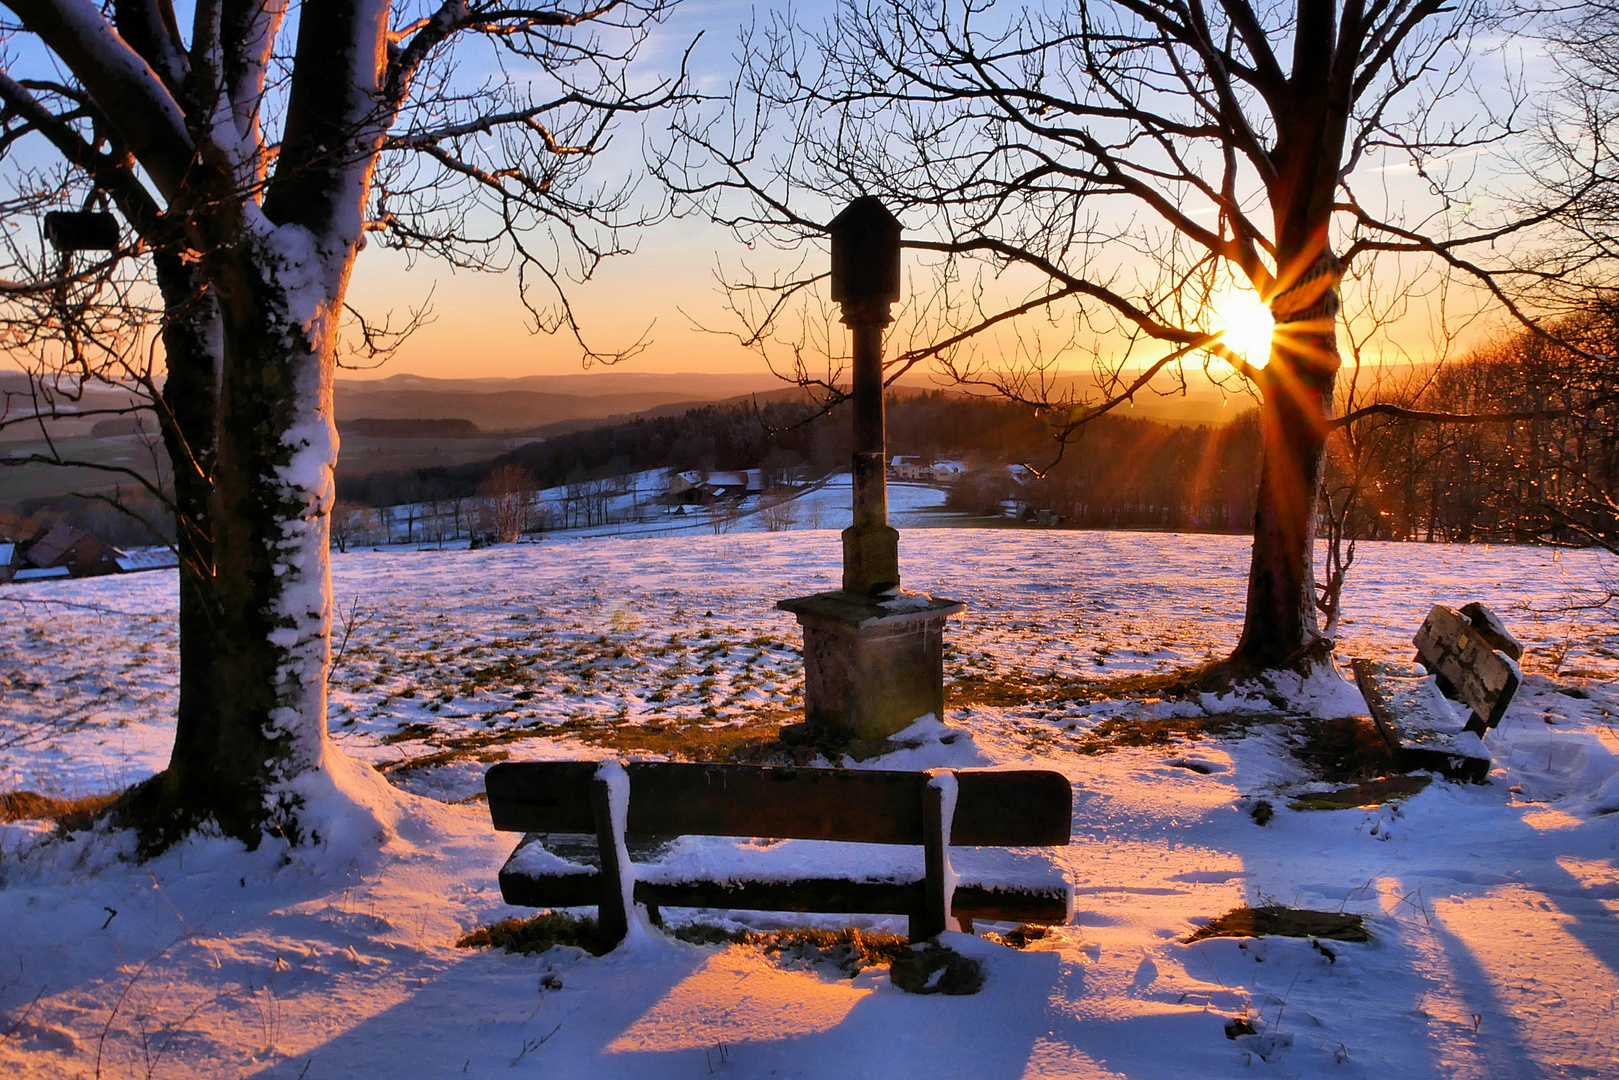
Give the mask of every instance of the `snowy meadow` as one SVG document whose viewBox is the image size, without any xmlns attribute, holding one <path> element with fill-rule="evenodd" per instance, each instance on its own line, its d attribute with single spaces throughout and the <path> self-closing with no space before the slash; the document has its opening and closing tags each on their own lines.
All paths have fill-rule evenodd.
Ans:
<svg viewBox="0 0 1619 1080">
<path fill-rule="evenodd" d="M 559 540 L 478 550 L 354 552 L 332 558 L 337 615 L 329 689 L 333 782 L 352 797 L 328 800 L 324 845 L 294 849 L 196 837 L 146 865 L 129 860 L 130 839 L 107 831 L 54 841 L 45 822 L 0 824 L 0 1066 L 26 1076 L 231 1076 L 912 1077 L 1599 1077 L 1619 1075 L 1619 624 L 1609 612 L 1568 610 L 1612 570 L 1594 554 L 1518 548 L 1363 543 L 1348 586 L 1338 657 L 1410 660 L 1412 634 L 1432 604 L 1488 603 L 1527 646 L 1524 687 L 1488 741 L 1495 769 L 1481 786 L 1435 782 L 1406 799 L 1329 811 L 1294 807 L 1330 786 L 1299 752 L 1300 720 L 1365 713 L 1351 682 L 1325 678 L 1238 694 L 1171 699 L 1109 687 L 1110 680 L 1197 665 L 1231 648 L 1241 624 L 1248 538 L 1110 532 L 938 529 L 902 533 L 904 586 L 968 603 L 945 633 L 949 742 L 933 733 L 858 766 L 1056 768 L 1074 784 L 1073 845 L 1042 853 L 1076 886 L 1075 919 L 1021 950 L 956 933 L 950 943 L 983 962 L 988 982 L 974 997 L 911 996 L 885 974 L 790 963 L 743 945 L 694 945 L 654 935 L 600 959 L 570 948 L 527 957 L 454 947 L 466 931 L 525 911 L 502 904 L 494 874 L 517 838 L 493 833 L 479 794 L 491 761 L 606 756 L 751 759 L 803 708 L 799 630 L 775 601 L 837 586 L 839 534 L 822 531 Z M 71 796 L 120 790 L 166 764 L 176 681 L 173 571 L 11 588 L 0 594 L 0 790 Z M 1211 919 L 1246 903 L 1362 914 L 1369 942 L 1189 937 Z M 850 925 L 847 918 L 687 911 L 669 917 L 727 926 Z M 1128 738 L 1137 720 L 1184 720 L 1169 739 Z M 855 926 L 904 933 L 903 921 L 864 916 Z"/>
</svg>

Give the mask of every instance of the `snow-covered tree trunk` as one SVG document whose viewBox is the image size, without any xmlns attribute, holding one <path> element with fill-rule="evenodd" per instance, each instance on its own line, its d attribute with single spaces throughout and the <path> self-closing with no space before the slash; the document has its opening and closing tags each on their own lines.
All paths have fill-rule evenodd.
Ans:
<svg viewBox="0 0 1619 1080">
<path fill-rule="evenodd" d="M 287 782 L 320 765 L 325 743 L 326 673 L 331 615 L 328 516 L 334 497 L 333 476 L 338 446 L 332 410 L 332 325 L 341 293 L 307 230 L 297 225 L 284 225 L 244 239 L 241 278 L 221 297 L 227 314 L 220 407 L 221 435 L 215 482 L 214 586 L 221 616 L 214 663 L 219 699 L 219 753 L 235 761 L 232 775 L 242 804 L 216 810 L 236 818 L 232 832 L 252 829 L 270 808 L 270 824 L 295 832 L 297 800 Z"/>
<path fill-rule="evenodd" d="M 560 221 L 587 265 L 612 250 L 585 239 L 584 221 L 612 228 L 616 195 L 569 197 L 567 181 L 599 145 L 615 111 L 652 109 L 674 98 L 667 85 L 639 94 L 626 90 L 621 69 L 666 0 L 613 0 L 584 7 L 501 5 L 475 0 L 428 0 L 392 25 L 388 0 L 325 0 L 300 4 L 291 52 L 283 41 L 290 0 L 197 3 L 184 29 L 170 0 L 2 0 L 27 38 L 50 54 L 51 79 L 12 77 L 17 58 L 0 56 L 0 155 L 19 138 L 42 137 L 95 200 L 108 197 L 140 241 L 116 257 L 148 259 L 165 306 L 161 334 L 168 371 L 154 402 L 175 474 L 173 497 L 180 556 L 180 701 L 169 769 L 126 796 L 119 812 L 142 827 L 147 851 L 210 819 L 251 845 L 268 832 L 310 839 L 310 823 L 300 813 L 322 775 L 340 772 L 326 742 L 326 690 L 331 622 L 329 531 L 338 443 L 333 413 L 335 353 L 349 278 L 367 228 L 388 229 L 405 246 L 448 253 L 470 244 L 486 254 L 498 240 Z M 454 61 L 435 66 L 431 84 L 413 98 L 417 74 L 456 41 L 481 41 L 492 54 L 469 93 L 453 89 Z M 402 194 L 371 190 L 384 151 L 415 162 Z M 466 238 L 452 220 L 491 207 L 500 223 L 495 235 Z M 516 243 L 517 260 L 555 282 L 555 269 Z M 483 73 L 512 61 L 532 65 L 528 73 L 487 82 Z M 609 48 L 593 28 L 629 36 Z M 564 299 L 556 325 L 575 330 Z"/>
<path fill-rule="evenodd" d="M 373 0 L 307 5 L 302 10 L 284 127 L 273 174 L 259 124 L 269 58 L 286 7 L 276 3 L 201 9 L 190 54 L 179 49 L 172 14 L 147 5 L 114 5 L 121 35 L 88 0 L 16 0 L 9 5 L 69 67 L 167 201 L 167 215 L 130 216 L 157 250 L 157 279 L 168 312 L 162 333 L 170 372 L 162 399 L 164 436 L 176 468 L 181 552 L 181 700 L 170 768 L 130 798 L 127 810 L 156 844 L 208 817 L 251 844 L 267 830 L 299 838 L 300 777 L 323 768 L 331 606 L 328 526 L 338 445 L 332 406 L 334 351 L 345 290 L 363 231 L 368 185 L 391 112 L 380 83 L 387 73 L 388 4 Z"/>
<path fill-rule="evenodd" d="M 229 831 L 251 838 L 264 825 L 299 839 L 297 777 L 321 768 L 326 746 L 327 672 L 331 623 L 329 515 L 335 500 L 334 473 L 338 450 L 333 404 L 334 350 L 348 280 L 363 231 L 365 201 L 382 132 L 378 117 L 388 5 L 374 2 L 307 6 L 302 10 L 294 80 L 276 173 L 262 204 L 227 204 L 229 212 L 203 219 L 210 243 L 202 260 L 218 296 L 222 327 L 218 457 L 214 481 L 214 591 L 221 619 L 213 664 L 219 712 L 218 754 L 232 762 L 232 785 L 212 809 Z"/>
</svg>

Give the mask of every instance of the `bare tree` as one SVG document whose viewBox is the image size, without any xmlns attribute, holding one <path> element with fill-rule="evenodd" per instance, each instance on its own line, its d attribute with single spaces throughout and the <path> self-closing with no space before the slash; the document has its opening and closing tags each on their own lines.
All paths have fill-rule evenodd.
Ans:
<svg viewBox="0 0 1619 1080">
<path fill-rule="evenodd" d="M 776 486 L 767 490 L 760 499 L 759 512 L 768 532 L 789 531 L 797 519 L 797 507 L 794 502 L 794 494 L 791 488 L 783 486 Z"/>
<path fill-rule="evenodd" d="M 485 525 L 494 535 L 497 542 L 510 543 L 517 541 L 528 528 L 535 494 L 533 479 L 527 470 L 516 464 L 508 463 L 497 467 L 479 487 L 479 492 L 484 501 L 483 510 Z"/>
<path fill-rule="evenodd" d="M 1244 628 L 1232 655 L 1210 673 L 1221 677 L 1311 664 L 1331 646 L 1319 630 L 1313 563 L 1316 503 L 1339 367 L 1340 288 L 1347 266 L 1376 257 L 1424 261 L 1434 274 L 1462 276 L 1527 320 L 1504 288 L 1514 267 L 1471 260 L 1545 219 L 1543 215 L 1483 223 L 1446 156 L 1489 154 L 1517 132 L 1523 93 L 1507 57 L 1485 78 L 1474 41 L 1509 38 L 1505 4 L 1299 0 L 1267 6 L 1236 0 L 1082 0 L 1036 7 L 985 0 L 847 0 L 819 32 L 775 19 L 747 33 L 730 115 L 689 112 L 659 169 L 673 188 L 748 239 L 802 252 L 798 268 L 731 279 L 741 339 L 766 351 L 786 346 L 785 364 L 810 382 L 804 359 L 838 339 L 818 290 L 824 256 L 812 255 L 838 202 L 858 194 L 877 194 L 909 227 L 908 249 L 932 260 L 930 281 L 914 290 L 893 334 L 903 339 L 888 377 L 934 362 L 950 377 L 1044 408 L 1058 438 L 1167 378 L 1184 388 L 1187 360 L 1201 355 L 1209 378 L 1260 397 L 1263 448 Z M 1226 303 L 1237 293 L 1259 297 L 1276 324 L 1268 345 L 1239 352 Z M 1090 352 L 1100 396 L 1063 397 L 1054 364 Z M 1413 170 L 1425 187 L 1413 213 L 1383 185 L 1391 167 Z M 836 398 L 839 369 L 818 381 Z"/>
<path fill-rule="evenodd" d="M 1545 216 L 1549 220 L 1548 246 L 1532 280 L 1529 301 L 1570 314 L 1582 313 L 1595 295 L 1610 294 L 1619 283 L 1615 269 L 1619 264 L 1619 94 L 1619 1 L 1586 0 L 1564 7 L 1546 29 L 1547 56 L 1561 74 L 1561 81 L 1542 96 L 1537 139 L 1522 164 L 1533 183 L 1519 197 L 1523 213 Z"/>
<path fill-rule="evenodd" d="M 669 84 L 631 91 L 625 68 L 666 0 L 506 5 L 484 0 L 424 0 L 391 5 L 336 0 L 292 6 L 282 0 L 195 4 L 185 27 L 170 0 L 5 0 L 25 47 L 8 54 L 0 79 L 0 140 L 17 190 L 31 189 L 25 156 L 9 152 L 26 142 L 59 161 L 58 203 L 115 212 L 120 236 L 110 256 L 39 257 L 0 297 L 36 306 L 21 316 L 57 346 L 72 387 L 126 375 L 107 343 L 128 357 L 131 319 L 101 329 L 79 312 L 66 321 L 41 303 L 97 273 L 124 308 L 144 302 L 159 321 L 163 380 L 145 382 L 174 471 L 171 499 L 181 555 L 180 689 L 175 746 L 168 769 L 125 799 L 123 812 L 143 827 L 148 851 L 206 818 L 252 845 L 267 831 L 306 840 L 296 777 L 323 769 L 331 608 L 327 541 L 337 448 L 331 395 L 350 275 L 366 238 L 472 267 L 513 269 L 538 328 L 579 333 L 564 296 L 552 289 L 571 265 L 585 272 L 622 247 L 615 228 L 637 218 L 626 187 L 592 188 L 580 182 L 615 116 L 667 103 Z M 390 328 L 351 321 L 362 349 L 386 348 Z"/>
<path fill-rule="evenodd" d="M 340 553 L 345 553 L 351 543 L 358 539 L 364 529 L 365 517 L 371 510 L 366 504 L 344 500 L 338 500 L 334 503 L 330 516 L 330 534 L 332 542 Z"/>
<path fill-rule="evenodd" d="M 709 522 L 714 534 L 718 535 L 731 532 L 740 521 L 742 514 L 742 496 L 724 496 L 714 500 L 708 507 Z"/>
</svg>

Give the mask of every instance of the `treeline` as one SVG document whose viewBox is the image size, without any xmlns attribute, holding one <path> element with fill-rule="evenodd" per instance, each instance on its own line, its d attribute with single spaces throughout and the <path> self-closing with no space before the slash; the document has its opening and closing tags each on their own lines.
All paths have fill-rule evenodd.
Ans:
<svg viewBox="0 0 1619 1080">
<path fill-rule="evenodd" d="M 653 417 L 561 435 L 522 446 L 492 460 L 475 464 L 338 476 L 339 498 L 373 506 L 470 496 L 502 465 L 515 465 L 527 470 L 537 488 L 548 488 L 657 469 L 718 470 L 762 468 L 767 471 L 800 470 L 813 477 L 848 468 L 852 448 L 847 405 L 823 414 L 809 401 L 785 401 L 756 405 L 704 406 L 676 415 Z M 1044 427 L 1027 408 L 1001 401 L 937 392 L 891 396 L 887 403 L 888 444 L 891 454 L 991 456 L 1030 453 L 1045 440 Z"/>
<path fill-rule="evenodd" d="M 1071 527 L 1172 529 L 1186 531 L 1241 532 L 1252 528 L 1261 441 L 1257 411 L 1249 411 L 1226 425 L 1178 426 L 1109 415 L 1089 423 L 1059 455 L 1049 439 L 1033 453 L 1031 461 L 1040 474 L 1015 479 L 1002 470 L 971 473 L 951 491 L 946 505 L 974 513 L 991 514 L 1010 501 L 1031 517 Z"/>
<path fill-rule="evenodd" d="M 1557 328 L 1587 351 L 1584 356 L 1527 333 L 1510 336 L 1474 352 L 1463 361 L 1393 377 L 1387 373 L 1347 407 L 1382 402 L 1416 411 L 1473 419 L 1447 422 L 1397 415 L 1369 415 L 1339 431 L 1331 444 L 1323 506 L 1341 523 L 1347 538 L 1449 541 L 1597 543 L 1619 551 L 1619 359 L 1619 312 L 1598 308 Z M 1519 416 L 1511 421 L 1489 420 L 1504 414 Z"/>
</svg>

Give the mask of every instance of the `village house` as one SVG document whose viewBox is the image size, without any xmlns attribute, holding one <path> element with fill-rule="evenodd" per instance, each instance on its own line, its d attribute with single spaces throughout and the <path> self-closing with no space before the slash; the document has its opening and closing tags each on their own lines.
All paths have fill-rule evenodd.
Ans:
<svg viewBox="0 0 1619 1080">
<path fill-rule="evenodd" d="M 759 469 L 716 471 L 692 470 L 671 474 L 667 494 L 668 501 L 675 503 L 705 505 L 724 499 L 737 499 L 761 493 L 763 489 L 763 472 Z"/>
<path fill-rule="evenodd" d="M 56 526 L 24 548 L 19 559 L 13 552 L 7 561 L 10 568 L 10 580 L 18 582 L 49 578 L 95 576 L 119 572 L 123 569 L 118 562 L 124 552 L 73 526 L 63 523 Z M 20 545 L 5 545 L 14 548 Z"/>
<path fill-rule="evenodd" d="M 896 455 L 890 460 L 888 474 L 890 479 L 929 482 L 953 482 L 961 478 L 967 470 L 964 464 L 955 460 L 928 461 L 920 456 L 906 455 Z"/>
</svg>

